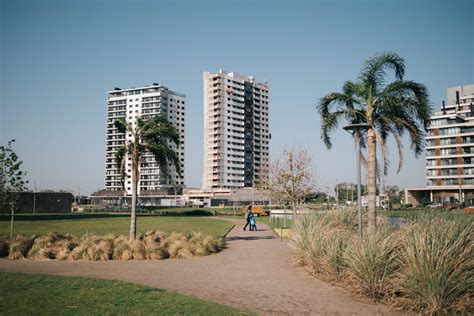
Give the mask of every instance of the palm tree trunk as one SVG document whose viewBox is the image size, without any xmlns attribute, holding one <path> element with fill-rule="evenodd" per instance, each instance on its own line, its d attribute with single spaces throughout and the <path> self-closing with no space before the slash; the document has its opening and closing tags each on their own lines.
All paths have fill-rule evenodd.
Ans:
<svg viewBox="0 0 474 316">
<path fill-rule="evenodd" d="M 374 129 L 370 129 L 366 132 L 368 132 L 368 191 L 368 233 L 373 234 L 376 229 L 376 138 Z"/>
<path fill-rule="evenodd" d="M 137 197 L 138 175 L 138 164 L 133 161 L 132 162 L 132 195 L 131 216 L 130 235 L 130 239 L 134 240 L 136 237 L 136 217 Z"/>
</svg>

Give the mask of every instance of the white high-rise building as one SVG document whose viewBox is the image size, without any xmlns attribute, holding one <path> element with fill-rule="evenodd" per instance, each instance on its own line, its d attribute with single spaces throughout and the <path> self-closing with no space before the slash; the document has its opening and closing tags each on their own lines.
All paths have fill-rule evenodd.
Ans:
<svg viewBox="0 0 474 316">
<path fill-rule="evenodd" d="M 115 156 L 118 150 L 127 140 L 131 139 L 132 135 L 119 133 L 114 124 L 115 120 L 124 117 L 127 123 L 135 124 L 137 116 L 148 119 L 158 115 L 162 115 L 177 128 L 180 138 L 180 145 L 168 142 L 169 146 L 176 151 L 181 163 L 181 177 L 176 172 L 174 166 L 170 164 L 169 169 L 171 178 L 167 179 L 163 176 L 157 163 L 152 153 L 146 153 L 142 157 L 142 161 L 140 165 L 140 177 L 138 185 L 138 193 L 146 191 L 158 191 L 171 187 L 175 188 L 184 186 L 185 126 L 186 95 L 172 91 L 161 85 L 154 83 L 153 85 L 139 88 L 124 89 L 116 88 L 108 93 L 107 119 L 106 162 L 105 185 L 107 191 L 119 191 L 123 189 Z M 126 165 L 126 176 L 124 184 L 127 195 L 131 193 L 132 188 L 131 179 L 131 161 L 129 158 Z"/>
<path fill-rule="evenodd" d="M 203 189 L 227 189 L 253 187 L 256 181 L 268 174 L 269 146 L 269 106 L 268 102 L 269 90 L 267 83 L 259 83 L 252 77 L 240 75 L 236 73 L 221 70 L 217 73 L 203 72 L 204 96 L 204 161 L 203 180 L 202 185 Z"/>
<path fill-rule="evenodd" d="M 427 186 L 431 191 L 431 200 L 443 202 L 466 202 L 470 205 L 474 204 L 474 84 L 447 88 L 447 104 L 443 106 L 442 111 L 432 116 L 431 126 L 426 137 L 426 152 Z"/>
</svg>

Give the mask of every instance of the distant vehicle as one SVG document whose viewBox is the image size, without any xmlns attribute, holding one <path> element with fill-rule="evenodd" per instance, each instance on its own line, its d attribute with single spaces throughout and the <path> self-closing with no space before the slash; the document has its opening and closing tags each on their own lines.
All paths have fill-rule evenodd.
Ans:
<svg viewBox="0 0 474 316">
<path fill-rule="evenodd" d="M 434 209 L 439 208 L 443 208 L 443 204 L 441 203 L 432 203 L 434 204 L 427 205 L 426 208 L 430 208 Z"/>
<path fill-rule="evenodd" d="M 385 210 L 388 208 L 388 197 L 386 196 L 378 196 L 377 194 L 376 199 L 376 207 Z M 366 194 L 365 196 L 361 196 L 361 203 L 362 207 L 368 207 L 368 197 Z"/>
<path fill-rule="evenodd" d="M 442 205 L 442 208 L 447 210 L 460 209 L 461 207 L 461 205 L 457 203 L 447 203 Z"/>
</svg>

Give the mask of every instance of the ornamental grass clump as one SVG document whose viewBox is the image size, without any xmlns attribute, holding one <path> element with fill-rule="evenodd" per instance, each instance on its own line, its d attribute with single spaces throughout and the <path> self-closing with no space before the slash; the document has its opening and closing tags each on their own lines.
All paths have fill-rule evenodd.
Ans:
<svg viewBox="0 0 474 316">
<path fill-rule="evenodd" d="M 347 230 L 334 228 L 325 231 L 322 240 L 322 244 L 321 255 L 319 259 L 319 270 L 324 276 L 324 278 L 330 281 L 336 281 L 341 278 L 347 265 L 344 259 L 344 253 L 345 253 L 349 242 L 354 235 L 353 233 Z"/>
<path fill-rule="evenodd" d="M 0 238 L 0 257 L 7 257 L 9 252 L 9 241 L 5 238 L 6 239 Z"/>
<path fill-rule="evenodd" d="M 13 260 L 26 258 L 29 250 L 30 250 L 33 245 L 35 238 L 36 240 L 36 235 L 30 238 L 20 235 L 18 235 L 15 240 L 10 243 L 10 246 L 8 258 Z"/>
<path fill-rule="evenodd" d="M 393 293 L 393 288 L 392 279 L 399 265 L 398 259 L 400 255 L 400 234 L 385 227 L 379 227 L 374 233 L 367 235 L 361 240 L 355 236 L 349 241 L 344 255 L 344 259 L 347 265 L 347 275 L 359 291 L 368 296 L 375 299 L 380 299 L 388 295 Z"/>
<path fill-rule="evenodd" d="M 147 259 L 156 260 L 160 260 L 164 259 L 169 258 L 169 254 L 167 248 L 165 247 L 163 242 L 166 238 L 166 234 L 160 231 L 152 230 L 141 234 L 139 239 L 142 240 L 145 246 Z"/>
<path fill-rule="evenodd" d="M 71 251 L 78 245 L 75 241 L 73 236 L 69 235 L 65 235 L 59 234 L 55 232 L 50 232 L 48 235 L 41 237 L 35 239 L 32 247 L 29 251 L 27 255 L 29 259 L 37 260 L 58 259 L 63 260 L 67 259 Z"/>
<path fill-rule="evenodd" d="M 309 268 L 314 273 L 323 275 L 325 279 L 333 280 L 339 278 L 344 266 L 343 255 L 348 242 L 353 233 L 352 229 L 356 223 L 356 219 L 355 212 L 349 211 L 330 211 L 326 213 L 312 213 L 301 217 L 294 222 L 291 240 L 293 246 L 295 257 L 300 264 Z"/>
<path fill-rule="evenodd" d="M 147 253 L 147 248 L 143 240 L 137 239 L 139 240 L 132 240 L 128 237 L 124 236 L 120 236 L 113 239 L 113 251 L 112 258 L 116 260 L 144 260 L 148 258 Z"/>
<path fill-rule="evenodd" d="M 78 246 L 71 252 L 71 258 L 75 260 L 106 261 L 112 259 L 113 251 L 113 241 L 115 238 L 115 236 L 105 236 L 85 235 L 80 241 Z"/>
<path fill-rule="evenodd" d="M 406 239 L 403 245 L 403 255 L 400 261 L 401 268 L 398 286 L 399 284 L 400 291 L 410 299 L 410 306 L 416 308 L 416 310 L 431 314 L 442 312 L 449 313 L 457 309 L 466 312 L 467 305 L 471 302 L 474 291 L 474 248 L 472 234 L 472 220 L 459 217 L 455 218 L 438 217 L 419 218 L 415 224 L 405 230 Z"/>
</svg>

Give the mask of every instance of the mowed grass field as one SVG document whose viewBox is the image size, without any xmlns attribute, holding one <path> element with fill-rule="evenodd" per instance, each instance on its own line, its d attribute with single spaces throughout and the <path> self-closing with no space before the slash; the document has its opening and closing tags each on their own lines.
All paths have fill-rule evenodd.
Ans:
<svg viewBox="0 0 474 316">
<path fill-rule="evenodd" d="M 12 273 L 0 273 L 0 315 L 242 315 L 247 313 L 227 306 L 211 303 L 179 294 L 171 293 L 161 289 L 151 288 L 123 282 L 74 277 L 35 275 Z"/>
<path fill-rule="evenodd" d="M 45 235 L 51 232 L 56 232 L 64 234 L 71 234 L 78 237 L 88 234 L 105 235 L 109 234 L 122 235 L 128 235 L 130 228 L 130 216 L 98 218 L 80 218 L 50 219 L 55 217 L 50 215 L 47 220 L 41 218 L 39 214 L 36 220 L 33 216 L 28 216 L 27 220 L 18 216 L 14 223 L 14 236 L 20 234 L 28 236 L 35 235 Z M 137 219 L 137 228 L 138 234 L 150 230 L 159 230 L 168 234 L 174 231 L 177 232 L 194 231 L 221 237 L 225 235 L 233 226 L 233 224 L 223 220 L 211 218 L 198 217 L 168 216 L 139 216 Z M 10 236 L 10 223 L 9 218 L 5 217 L 0 220 L 0 236 Z"/>
</svg>

